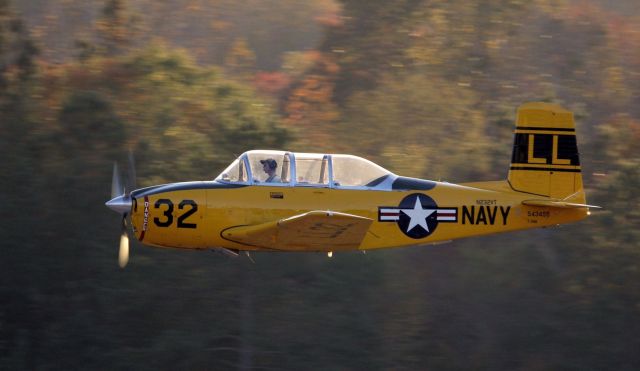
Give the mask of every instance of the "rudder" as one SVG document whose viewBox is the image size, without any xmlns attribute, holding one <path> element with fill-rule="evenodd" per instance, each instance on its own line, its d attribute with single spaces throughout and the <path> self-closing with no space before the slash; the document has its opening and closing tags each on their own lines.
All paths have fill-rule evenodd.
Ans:
<svg viewBox="0 0 640 371">
<path fill-rule="evenodd" d="M 565 199 L 569 197 L 576 202 L 584 202 L 584 197 L 580 164 L 573 113 L 555 104 L 536 102 L 522 104 L 518 109 L 515 132 L 513 153 L 508 178 L 509 183 L 514 190 L 557 199 Z"/>
</svg>

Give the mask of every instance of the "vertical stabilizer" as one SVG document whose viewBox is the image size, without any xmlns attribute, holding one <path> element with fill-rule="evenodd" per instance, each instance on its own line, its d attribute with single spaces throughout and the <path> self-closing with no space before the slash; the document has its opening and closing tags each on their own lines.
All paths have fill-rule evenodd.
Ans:
<svg viewBox="0 0 640 371">
<path fill-rule="evenodd" d="M 513 153 L 508 178 L 509 183 L 514 190 L 557 199 L 564 199 L 570 197 L 572 201 L 584 202 L 584 196 L 579 155 L 577 147 L 575 124 L 573 114 L 556 104 L 534 102 L 526 103 L 519 107 L 517 114 Z"/>
</svg>

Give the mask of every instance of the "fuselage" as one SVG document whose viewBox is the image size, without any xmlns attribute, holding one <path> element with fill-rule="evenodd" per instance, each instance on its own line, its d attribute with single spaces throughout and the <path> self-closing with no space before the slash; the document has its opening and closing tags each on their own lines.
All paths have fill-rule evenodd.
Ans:
<svg viewBox="0 0 640 371">
<path fill-rule="evenodd" d="M 436 243 L 466 237 L 548 226 L 579 220 L 587 216 L 587 209 L 565 209 L 522 205 L 522 201 L 532 198 L 531 194 L 513 191 L 507 181 L 458 185 L 450 183 L 423 181 L 413 188 L 383 190 L 367 189 L 342 189 L 313 186 L 299 186 L 240 185 L 217 181 L 167 184 L 133 191 L 131 217 L 136 238 L 143 243 L 156 246 L 197 249 L 221 247 L 236 250 L 262 250 L 261 246 L 247 245 L 229 240 L 223 236 L 224 231 L 238 226 L 255 225 L 283 219 L 311 211 L 326 210 L 369 218 L 373 221 L 358 249 L 362 250 Z"/>
</svg>

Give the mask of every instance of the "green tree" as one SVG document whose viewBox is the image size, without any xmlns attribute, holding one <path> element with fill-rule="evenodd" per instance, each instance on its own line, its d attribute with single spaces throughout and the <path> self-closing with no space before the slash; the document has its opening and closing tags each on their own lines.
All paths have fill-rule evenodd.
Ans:
<svg viewBox="0 0 640 371">
<path fill-rule="evenodd" d="M 346 105 L 346 118 L 337 129 L 337 138 L 349 138 L 348 132 L 357 132 L 360 138 L 357 143 L 345 142 L 342 146 L 350 146 L 352 151 L 380 161 L 393 171 L 410 176 L 462 181 L 483 178 L 488 171 L 487 145 L 480 140 L 485 129 L 482 113 L 475 109 L 476 97 L 472 90 L 433 76 L 425 76 L 421 74 L 390 75 L 374 90 L 355 94 Z"/>
</svg>

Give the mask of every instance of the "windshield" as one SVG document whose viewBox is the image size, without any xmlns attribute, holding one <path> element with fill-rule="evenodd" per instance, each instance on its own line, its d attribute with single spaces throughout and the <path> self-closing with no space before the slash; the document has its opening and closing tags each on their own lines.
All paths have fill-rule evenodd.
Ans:
<svg viewBox="0 0 640 371">
<path fill-rule="evenodd" d="M 216 179 L 228 182 L 247 182 L 248 178 L 243 159 L 242 158 L 238 158 L 229 165 Z"/>
</svg>

